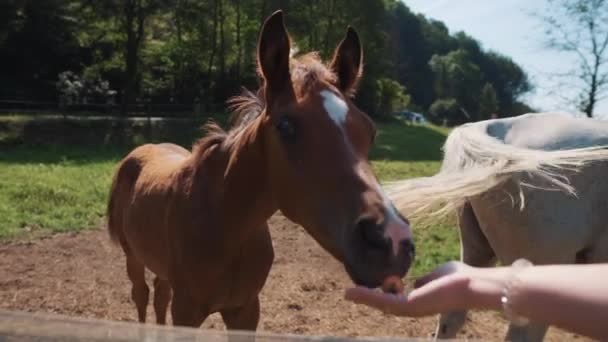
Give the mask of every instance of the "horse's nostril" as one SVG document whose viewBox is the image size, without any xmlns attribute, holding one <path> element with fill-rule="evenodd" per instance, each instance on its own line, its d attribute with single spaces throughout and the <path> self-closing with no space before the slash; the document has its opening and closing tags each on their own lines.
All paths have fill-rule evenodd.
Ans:
<svg viewBox="0 0 608 342">
<path fill-rule="evenodd" d="M 357 224 L 357 228 L 361 237 L 364 242 L 374 248 L 381 249 L 386 249 L 389 245 L 388 240 L 384 237 L 382 225 L 377 224 L 376 220 L 369 218 L 365 218 L 360 220 Z"/>
</svg>

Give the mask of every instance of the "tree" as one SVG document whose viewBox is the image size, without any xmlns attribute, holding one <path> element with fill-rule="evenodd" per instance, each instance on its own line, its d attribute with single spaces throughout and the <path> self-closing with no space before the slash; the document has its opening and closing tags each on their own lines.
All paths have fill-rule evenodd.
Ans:
<svg viewBox="0 0 608 342">
<path fill-rule="evenodd" d="M 141 51 L 146 39 L 146 30 L 147 20 L 153 15 L 157 13 L 168 5 L 169 1 L 165 0 L 106 0 L 102 1 L 82 0 L 83 8 L 90 7 L 96 15 L 96 20 L 108 22 L 118 21 L 120 31 L 125 37 L 123 48 L 124 60 L 124 72 L 122 81 L 121 114 L 125 114 L 128 106 L 138 94 L 141 81 L 141 72 L 140 68 L 141 60 Z"/>
<path fill-rule="evenodd" d="M 30 100 L 33 96 L 45 101 L 54 101 L 53 93 L 55 89 L 54 84 L 59 73 L 74 65 L 78 66 L 78 62 L 83 59 L 83 52 L 80 48 L 76 34 L 77 29 L 68 6 L 70 2 L 59 0 L 49 0 L 47 1 L 13 1 L 3 2 L 0 6 L 1 17 L 0 30 L 0 98 L 23 99 Z"/>
<path fill-rule="evenodd" d="M 431 115 L 430 120 L 437 124 L 448 124 L 452 125 L 460 123 L 466 121 L 462 114 L 463 114 L 460 107 L 456 99 L 450 98 L 445 99 L 439 99 L 434 102 L 429 109 Z"/>
<path fill-rule="evenodd" d="M 125 53 L 125 61 L 126 67 L 122 98 L 121 112 L 124 116 L 127 110 L 127 106 L 132 102 L 133 98 L 137 91 L 137 87 L 140 79 L 140 73 L 138 69 L 140 61 L 140 51 L 145 39 L 145 29 L 146 19 L 162 7 L 162 1 L 147 0 L 126 0 L 122 5 L 122 18 L 127 37 Z"/>
<path fill-rule="evenodd" d="M 577 90 L 578 108 L 589 117 L 593 116 L 596 105 L 608 96 L 608 0 L 549 0 L 548 12 L 539 16 L 546 27 L 545 31 L 546 37 L 546 45 L 551 49 L 572 54 L 577 59 L 577 64 L 570 70 L 554 75 Z"/>
<path fill-rule="evenodd" d="M 508 116 L 518 115 L 520 106 L 518 104 L 520 97 L 531 90 L 532 86 L 525 71 L 510 58 L 495 52 L 490 51 L 484 54 L 480 61 L 480 67 L 486 81 L 492 84 L 496 93 L 501 115 Z"/>
<path fill-rule="evenodd" d="M 382 117 L 386 117 L 395 111 L 407 108 L 410 101 L 410 96 L 406 94 L 405 88 L 399 82 L 386 78 L 382 78 L 376 81 L 377 85 L 376 86 L 378 103 L 375 107 L 377 108 L 377 116 Z"/>
<path fill-rule="evenodd" d="M 497 112 L 499 108 L 496 92 L 494 88 L 490 83 L 486 83 L 482 89 L 480 96 L 479 103 L 480 101 L 479 108 L 479 116 L 482 118 L 489 118 L 493 114 Z"/>
<path fill-rule="evenodd" d="M 479 119 L 477 115 L 478 109 L 478 95 L 481 91 L 481 81 L 483 76 L 479 67 L 471 60 L 470 55 L 466 50 L 460 49 L 451 52 L 443 56 L 434 55 L 429 62 L 435 77 L 435 87 L 436 93 L 439 98 L 452 98 L 456 100 L 461 108 L 465 116 L 470 120 L 475 120 Z"/>
<path fill-rule="evenodd" d="M 411 12 L 402 1 L 394 0 L 309 0 L 176 0 L 55 0 L 39 1 L 7 0 L 0 6 L 0 41 L 0 98 L 54 101 L 65 95 L 61 87 L 55 87 L 61 75 L 75 74 L 81 79 L 107 82 L 110 89 L 118 89 L 123 111 L 138 98 L 155 103 L 177 103 L 188 105 L 199 102 L 207 113 L 224 107 L 224 100 L 239 92 L 240 87 L 255 88 L 259 79 L 256 70 L 256 46 L 261 23 L 273 11 L 280 8 L 286 12 L 289 31 L 301 52 L 316 51 L 327 61 L 349 24 L 357 30 L 363 42 L 365 66 L 355 99 L 358 106 L 373 116 L 381 116 L 395 109 L 408 107 L 426 111 L 438 99 L 454 99 L 458 106 L 458 121 L 479 119 L 479 97 L 485 84 L 491 84 L 495 91 L 501 114 L 511 115 L 517 112 L 519 97 L 530 88 L 525 72 L 508 57 L 484 50 L 476 39 L 461 32 L 452 35 L 444 23 Z"/>
</svg>

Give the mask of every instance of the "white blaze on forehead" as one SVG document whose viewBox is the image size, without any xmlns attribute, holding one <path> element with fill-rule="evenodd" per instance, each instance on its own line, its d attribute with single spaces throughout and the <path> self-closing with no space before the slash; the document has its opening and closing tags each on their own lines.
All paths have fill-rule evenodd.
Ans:
<svg viewBox="0 0 608 342">
<path fill-rule="evenodd" d="M 323 105 L 329 116 L 340 129 L 344 131 L 344 126 L 346 121 L 346 117 L 348 112 L 348 107 L 345 101 L 338 96 L 334 93 L 328 90 L 324 90 L 319 93 L 323 98 Z"/>
</svg>

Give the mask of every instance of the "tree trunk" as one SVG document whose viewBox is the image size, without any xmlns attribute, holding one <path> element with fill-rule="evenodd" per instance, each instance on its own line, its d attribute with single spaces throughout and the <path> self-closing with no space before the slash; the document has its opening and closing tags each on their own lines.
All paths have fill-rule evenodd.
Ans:
<svg viewBox="0 0 608 342">
<path fill-rule="evenodd" d="M 584 109 L 584 111 L 587 116 L 587 117 L 592 118 L 593 116 L 595 106 L 596 102 L 597 84 L 596 78 L 597 80 L 597 75 L 594 74 L 592 77 L 592 82 L 590 90 L 588 96 L 588 100 L 586 105 Z"/>
<path fill-rule="evenodd" d="M 177 75 L 174 86 L 174 92 L 178 94 L 181 99 L 179 100 L 184 100 L 183 87 L 183 81 L 184 77 L 183 62 L 182 45 L 183 47 L 182 22 L 182 12 L 183 0 L 179 0 L 177 4 L 174 9 L 174 14 L 176 26 L 177 44 L 178 55 L 177 56 Z"/>
<path fill-rule="evenodd" d="M 595 41 L 594 43 L 594 54 L 595 60 L 591 77 L 590 87 L 588 95 L 588 100 L 584 109 L 585 114 L 590 118 L 593 117 L 595 106 L 597 101 L 598 83 L 598 79 L 600 72 L 600 67 L 602 63 L 602 55 L 597 52 Z"/>
<path fill-rule="evenodd" d="M 328 23 L 327 30 L 325 35 L 323 51 L 326 54 L 330 55 L 332 52 L 329 45 L 330 43 L 331 33 L 333 32 L 334 20 L 334 15 L 335 1 L 333 0 L 328 0 L 327 2 L 329 7 L 328 12 Z"/>
<path fill-rule="evenodd" d="M 240 0 L 235 0 L 236 10 L 236 36 L 237 54 L 235 72 L 237 80 L 240 80 L 240 74 L 242 54 L 241 37 L 241 13 Z"/>
<path fill-rule="evenodd" d="M 263 0 L 261 1 L 260 12 L 260 23 L 263 24 L 266 18 L 270 13 L 266 13 L 268 12 L 267 5 L 267 0 Z"/>
<path fill-rule="evenodd" d="M 314 41 L 315 41 L 314 37 L 315 25 L 314 10 L 314 6 L 313 1 L 308 1 L 309 7 L 309 38 L 309 49 L 314 49 Z"/>
<path fill-rule="evenodd" d="M 124 6 L 125 28 L 127 32 L 127 36 L 125 60 L 126 71 L 123 85 L 123 89 L 121 107 L 121 115 L 126 115 L 128 105 L 131 101 L 133 89 L 135 82 L 135 74 L 137 71 L 136 63 L 137 55 L 135 31 L 133 27 L 135 21 L 136 11 L 135 6 L 136 8 L 135 0 L 127 0 Z"/>
<path fill-rule="evenodd" d="M 220 50 L 219 60 L 220 66 L 219 64 L 220 74 L 220 80 L 222 84 L 225 79 L 225 62 L 226 58 L 225 43 L 225 33 L 224 26 L 225 22 L 224 13 L 224 5 L 223 0 L 218 0 L 219 33 L 220 45 L 219 51 Z"/>
<path fill-rule="evenodd" d="M 141 0 L 128 0 L 125 4 L 125 23 L 127 30 L 126 59 L 126 71 L 121 108 L 121 114 L 126 116 L 128 109 L 128 105 L 132 103 L 138 84 L 138 72 L 139 52 L 144 36 L 145 12 L 142 6 Z"/>
<path fill-rule="evenodd" d="M 217 46 L 217 37 L 218 15 L 218 0 L 213 0 L 213 28 L 211 46 L 211 52 L 209 58 L 207 75 L 210 85 L 212 81 L 212 70 L 214 62 Z"/>
</svg>

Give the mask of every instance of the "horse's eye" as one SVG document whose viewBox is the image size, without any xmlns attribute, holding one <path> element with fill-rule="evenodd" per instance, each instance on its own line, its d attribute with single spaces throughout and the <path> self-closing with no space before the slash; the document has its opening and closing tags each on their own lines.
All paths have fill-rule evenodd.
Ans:
<svg viewBox="0 0 608 342">
<path fill-rule="evenodd" d="M 295 138 L 296 132 L 295 126 L 292 121 L 288 118 L 286 117 L 282 117 L 278 122 L 276 125 L 279 134 L 284 141 L 291 141 Z"/>
</svg>

